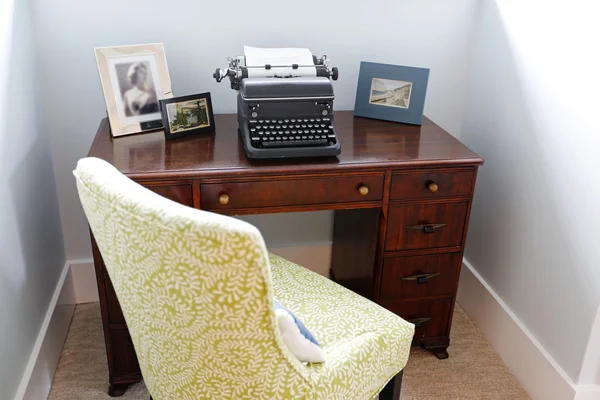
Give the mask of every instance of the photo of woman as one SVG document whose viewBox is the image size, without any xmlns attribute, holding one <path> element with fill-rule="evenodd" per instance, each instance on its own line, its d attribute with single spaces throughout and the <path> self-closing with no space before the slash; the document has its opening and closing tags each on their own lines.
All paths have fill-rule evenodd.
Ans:
<svg viewBox="0 0 600 400">
<path fill-rule="evenodd" d="M 124 112 L 127 117 L 159 112 L 158 99 L 149 62 L 147 61 L 141 61 L 130 63 L 121 63 L 115 65 L 123 102 Z"/>
</svg>

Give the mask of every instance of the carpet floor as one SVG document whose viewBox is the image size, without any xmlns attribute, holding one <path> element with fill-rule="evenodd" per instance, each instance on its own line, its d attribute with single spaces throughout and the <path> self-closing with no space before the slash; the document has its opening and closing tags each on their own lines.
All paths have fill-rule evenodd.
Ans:
<svg viewBox="0 0 600 400">
<path fill-rule="evenodd" d="M 404 375 L 401 400 L 524 400 L 530 398 L 504 365 L 499 357 L 458 305 L 455 311 L 451 335 L 450 357 L 445 360 L 439 360 L 430 353 L 419 348 L 413 348 Z M 77 305 L 48 400 L 103 399 L 111 399 L 107 394 L 108 378 L 104 340 L 98 303 Z M 132 399 L 149 400 L 149 395 L 142 382 L 131 387 L 121 399 L 126 400 Z"/>
</svg>

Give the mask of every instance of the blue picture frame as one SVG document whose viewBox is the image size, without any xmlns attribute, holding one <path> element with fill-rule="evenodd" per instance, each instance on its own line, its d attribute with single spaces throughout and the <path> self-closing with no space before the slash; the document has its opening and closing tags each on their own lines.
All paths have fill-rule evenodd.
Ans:
<svg viewBox="0 0 600 400">
<path fill-rule="evenodd" d="M 368 62 L 361 62 L 354 111 L 354 116 L 385 120 L 417 125 L 421 126 L 430 69 Z"/>
</svg>

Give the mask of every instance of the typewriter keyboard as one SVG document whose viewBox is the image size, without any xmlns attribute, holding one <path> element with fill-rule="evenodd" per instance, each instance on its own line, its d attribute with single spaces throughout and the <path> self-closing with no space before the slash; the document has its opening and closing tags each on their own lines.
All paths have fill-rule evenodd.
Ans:
<svg viewBox="0 0 600 400">
<path fill-rule="evenodd" d="M 296 147 L 319 146 L 324 146 L 335 144 L 337 140 L 335 134 L 332 123 L 330 118 L 290 118 L 288 119 L 256 119 L 249 120 L 249 130 L 251 142 L 254 147 L 259 148 Z"/>
</svg>

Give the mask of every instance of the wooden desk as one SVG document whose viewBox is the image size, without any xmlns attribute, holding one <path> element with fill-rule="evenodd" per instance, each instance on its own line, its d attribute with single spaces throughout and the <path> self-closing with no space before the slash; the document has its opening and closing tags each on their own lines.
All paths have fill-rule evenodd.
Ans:
<svg viewBox="0 0 600 400">
<path fill-rule="evenodd" d="M 335 112 L 335 125 L 343 152 L 338 158 L 271 161 L 254 161 L 247 159 L 237 134 L 236 115 L 216 115 L 217 133 L 166 142 L 162 132 L 111 139 L 107 119 L 102 121 L 89 153 L 110 162 L 126 175 L 157 193 L 186 205 L 225 214 L 245 214 L 327 210 L 335 210 L 331 277 L 341 284 L 373 300 L 417 325 L 414 343 L 431 350 L 440 358 L 446 358 L 452 316 L 477 169 L 484 161 L 427 118 L 421 127 L 352 117 L 352 112 Z M 111 385 L 109 391 L 111 395 L 123 394 L 128 385 L 139 381 L 141 376 L 134 349 L 118 302 L 96 245 L 92 240 Z"/>
</svg>

